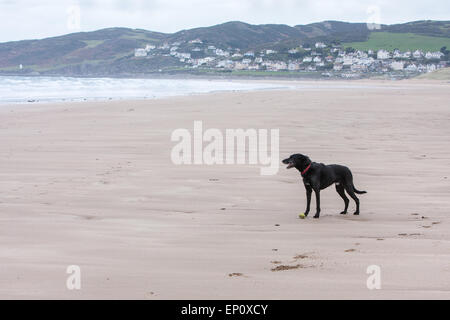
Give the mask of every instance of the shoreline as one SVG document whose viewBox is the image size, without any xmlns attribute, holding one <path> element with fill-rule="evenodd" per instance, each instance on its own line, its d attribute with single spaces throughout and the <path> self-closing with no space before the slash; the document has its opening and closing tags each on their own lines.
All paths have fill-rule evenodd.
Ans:
<svg viewBox="0 0 450 320">
<path fill-rule="evenodd" d="M 368 79 L 350 80 L 346 79 L 338 80 L 316 80 L 276 79 L 272 80 L 260 79 L 243 80 L 229 79 L 211 79 L 204 78 L 200 79 L 187 79 L 188 80 L 214 82 L 222 84 L 229 83 L 245 85 L 252 84 L 266 84 L 269 86 L 258 88 L 246 88 L 216 89 L 209 91 L 190 92 L 170 94 L 150 97 L 149 96 L 135 97 L 87 97 L 67 98 L 39 99 L 27 98 L 29 101 L 19 101 L 15 102 L 7 101 L 0 101 L 0 108 L 9 105 L 33 105 L 67 103 L 83 103 L 88 102 L 93 103 L 97 102 L 118 101 L 147 101 L 179 97 L 185 97 L 201 95 L 208 95 L 220 93 L 271 91 L 280 91 L 301 90 L 305 91 L 312 90 L 326 90 L 333 89 L 338 90 L 353 89 L 406 89 L 412 86 L 425 86 L 430 85 L 437 86 L 450 84 L 450 81 L 442 80 L 412 79 L 398 80 L 372 80 Z M 113 80 L 119 78 L 84 78 L 95 80 Z M 123 78 L 123 80 L 140 80 L 136 78 Z M 175 77 L 174 79 L 163 79 L 166 80 L 187 80 Z M 149 78 L 148 80 L 157 80 Z"/>
</svg>

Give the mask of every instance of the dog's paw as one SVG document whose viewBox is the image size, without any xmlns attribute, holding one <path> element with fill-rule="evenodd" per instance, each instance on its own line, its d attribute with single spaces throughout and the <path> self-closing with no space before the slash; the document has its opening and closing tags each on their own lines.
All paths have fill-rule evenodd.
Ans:
<svg viewBox="0 0 450 320">
<path fill-rule="evenodd" d="M 340 212 L 341 215 L 346 215 L 348 213 L 345 211 Z"/>
<path fill-rule="evenodd" d="M 321 216 L 317 214 L 316 215 L 315 214 L 313 218 L 317 219 Z"/>
<path fill-rule="evenodd" d="M 359 212 L 354 212 L 353 215 L 359 215 Z"/>
</svg>

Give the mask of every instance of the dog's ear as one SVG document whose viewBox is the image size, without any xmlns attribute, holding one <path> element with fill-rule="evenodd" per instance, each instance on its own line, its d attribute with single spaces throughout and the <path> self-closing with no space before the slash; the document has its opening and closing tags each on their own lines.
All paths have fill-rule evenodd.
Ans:
<svg viewBox="0 0 450 320">
<path fill-rule="evenodd" d="M 308 156 L 304 156 L 304 162 L 306 163 L 310 163 L 311 161 L 309 157 Z"/>
</svg>

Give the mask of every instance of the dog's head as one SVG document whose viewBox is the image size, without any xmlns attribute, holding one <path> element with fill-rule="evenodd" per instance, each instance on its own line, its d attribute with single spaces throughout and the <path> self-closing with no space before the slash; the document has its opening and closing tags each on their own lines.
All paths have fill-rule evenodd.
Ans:
<svg viewBox="0 0 450 320">
<path fill-rule="evenodd" d="M 302 170 L 306 168 L 311 162 L 309 158 L 309 157 L 306 156 L 301 154 L 293 154 L 288 158 L 283 160 L 282 163 L 287 165 L 286 169 L 289 169 L 294 167 L 298 169 L 298 170 Z"/>
</svg>

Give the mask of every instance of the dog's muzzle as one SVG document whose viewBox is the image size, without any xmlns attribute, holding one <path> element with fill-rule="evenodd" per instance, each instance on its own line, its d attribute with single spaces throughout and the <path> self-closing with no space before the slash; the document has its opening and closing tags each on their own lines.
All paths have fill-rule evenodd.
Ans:
<svg viewBox="0 0 450 320">
<path fill-rule="evenodd" d="M 290 169 L 290 168 L 294 167 L 294 163 L 288 159 L 286 159 L 282 161 L 284 164 L 288 164 L 287 165 L 286 169 Z"/>
</svg>

